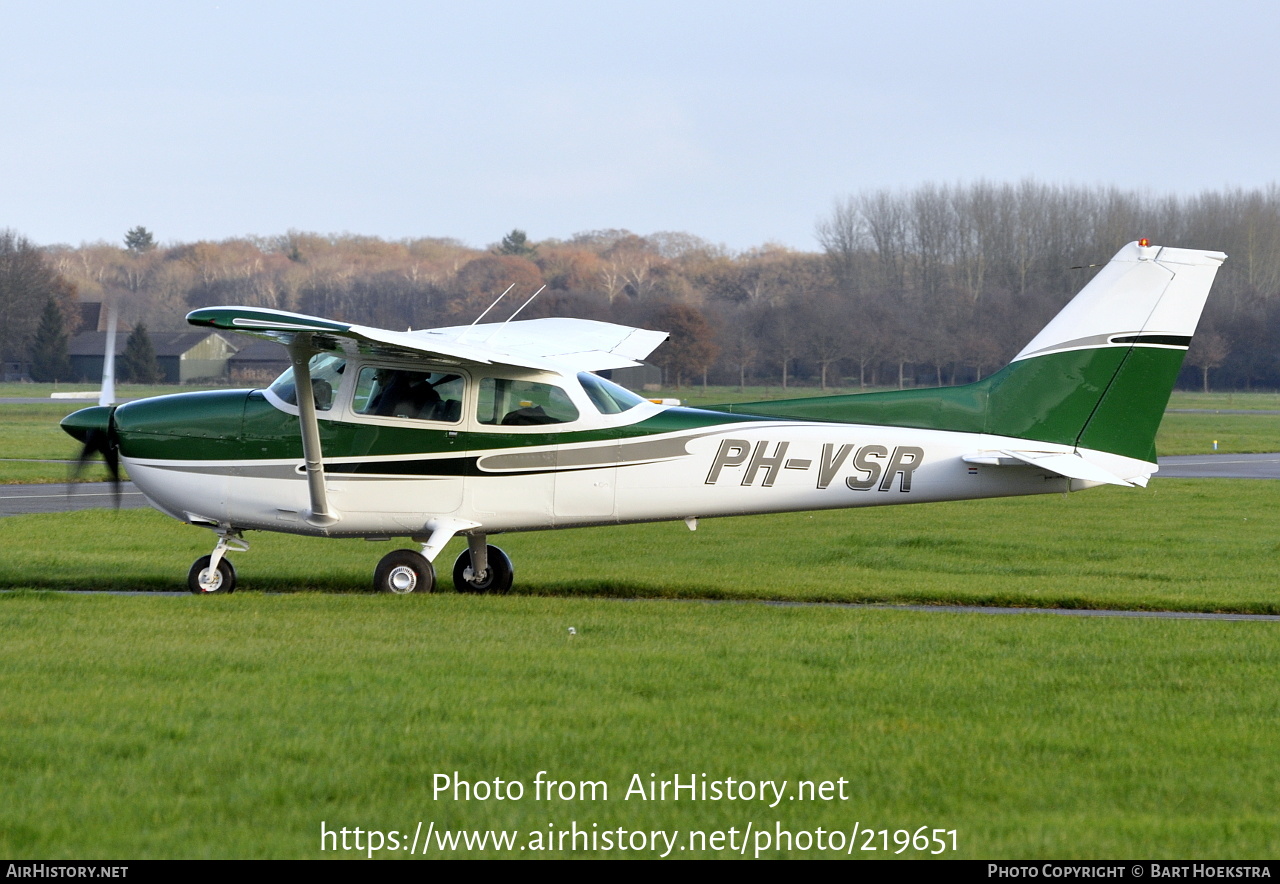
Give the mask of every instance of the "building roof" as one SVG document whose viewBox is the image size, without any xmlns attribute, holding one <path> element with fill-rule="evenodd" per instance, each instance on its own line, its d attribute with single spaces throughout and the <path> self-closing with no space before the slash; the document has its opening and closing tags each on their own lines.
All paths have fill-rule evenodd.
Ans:
<svg viewBox="0 0 1280 884">
<path fill-rule="evenodd" d="M 221 334 L 199 331 L 190 332 L 147 332 L 157 358 L 181 356 L 210 337 L 218 338 L 231 347 L 230 343 Z M 68 355 L 74 357 L 101 356 L 105 352 L 107 332 L 82 332 L 72 337 L 68 342 Z M 117 333 L 115 346 L 116 356 L 124 355 L 129 333 Z"/>
<path fill-rule="evenodd" d="M 93 302 L 76 302 L 79 322 L 77 327 L 83 332 L 88 331 L 107 331 L 109 313 L 102 301 Z M 127 333 L 133 328 L 130 324 L 118 321 L 117 326 L 118 330 Z"/>
<path fill-rule="evenodd" d="M 266 363 L 273 364 L 290 362 L 290 357 L 288 351 L 283 345 L 273 341 L 259 340 L 249 340 L 229 360 L 232 365 L 244 365 L 250 363 L 259 364 Z"/>
</svg>

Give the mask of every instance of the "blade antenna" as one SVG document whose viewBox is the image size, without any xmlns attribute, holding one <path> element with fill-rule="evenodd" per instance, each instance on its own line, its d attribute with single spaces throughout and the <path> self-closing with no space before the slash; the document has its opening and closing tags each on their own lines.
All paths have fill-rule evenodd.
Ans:
<svg viewBox="0 0 1280 884">
<path fill-rule="evenodd" d="M 548 286 L 544 284 L 512 314 L 504 321 L 504 325 L 513 319 Z"/>
<path fill-rule="evenodd" d="M 484 316 L 488 314 L 514 287 L 515 283 L 513 282 L 488 307 L 455 339 L 459 342 L 468 334 L 471 328 L 477 325 Z"/>
<path fill-rule="evenodd" d="M 514 312 L 505 320 L 495 328 L 485 340 L 486 344 L 508 323 L 513 319 L 545 289 L 548 285 L 544 284 Z"/>
</svg>

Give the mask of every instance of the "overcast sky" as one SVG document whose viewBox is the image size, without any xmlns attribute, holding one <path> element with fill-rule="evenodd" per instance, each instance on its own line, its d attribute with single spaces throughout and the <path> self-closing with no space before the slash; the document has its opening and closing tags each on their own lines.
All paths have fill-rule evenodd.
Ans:
<svg viewBox="0 0 1280 884">
<path fill-rule="evenodd" d="M 1280 3 L 1112 3 L 721 2 L 301 2 L 0 2 L 0 224 L 43 244 L 122 239 L 125 230 L 142 223 L 164 242 L 282 233 L 290 229 L 400 237 L 445 236 L 483 247 L 517 226 L 537 240 L 598 228 L 687 231 L 737 250 L 772 242 L 813 251 L 815 223 L 838 197 L 870 188 L 910 188 L 923 183 L 1036 180 L 1183 194 L 1222 187 L 1263 187 L 1280 178 L 1280 66 L 1276 60 Z"/>
</svg>

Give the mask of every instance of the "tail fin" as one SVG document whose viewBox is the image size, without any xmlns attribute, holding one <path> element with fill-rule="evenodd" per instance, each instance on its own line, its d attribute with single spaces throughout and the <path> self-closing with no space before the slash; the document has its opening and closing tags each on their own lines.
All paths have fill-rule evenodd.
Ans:
<svg viewBox="0 0 1280 884">
<path fill-rule="evenodd" d="M 1066 445 L 1155 463 L 1154 438 L 1214 278 L 1226 255 L 1218 252 L 1156 247 L 1135 242 L 1123 247 L 1098 275 L 1001 371 L 976 383 L 952 388 L 922 389 L 725 406 L 724 410 L 788 418 L 827 420 L 972 432 Z"/>
<path fill-rule="evenodd" d="M 1121 249 L 1102 271 L 990 382 L 987 433 L 1054 442 L 1155 462 L 1154 438 L 1215 276 L 1226 255 L 1222 253 L 1130 244 Z"/>
</svg>

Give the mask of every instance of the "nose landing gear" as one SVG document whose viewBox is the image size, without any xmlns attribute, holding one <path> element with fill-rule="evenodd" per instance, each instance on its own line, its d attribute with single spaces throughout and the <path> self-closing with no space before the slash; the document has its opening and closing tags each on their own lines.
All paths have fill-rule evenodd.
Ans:
<svg viewBox="0 0 1280 884">
<path fill-rule="evenodd" d="M 189 571 L 187 583 L 189 591 L 195 594 L 231 594 L 236 586 L 236 576 L 235 569 L 225 555 L 229 550 L 240 551 L 248 551 L 249 545 L 236 530 L 219 530 L 219 537 L 213 553 L 196 560 Z"/>
</svg>

